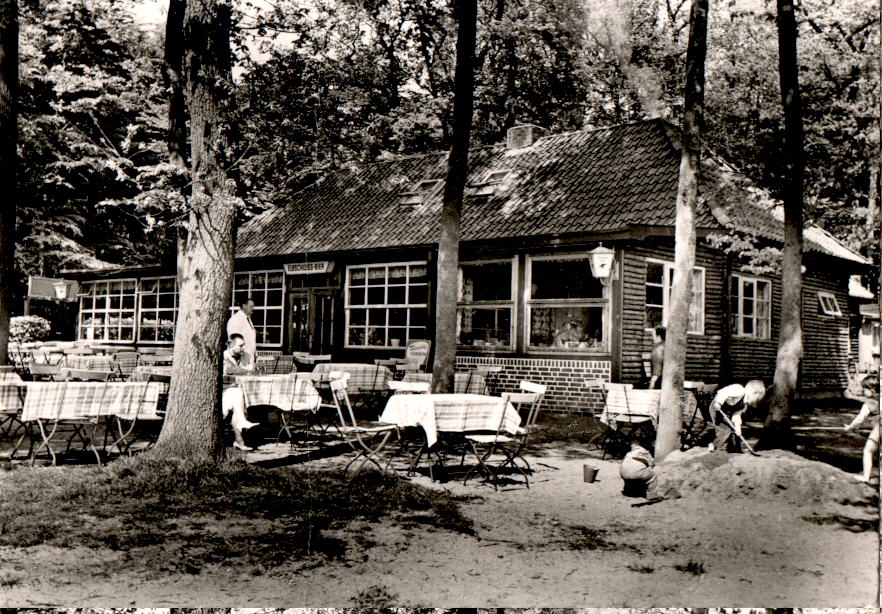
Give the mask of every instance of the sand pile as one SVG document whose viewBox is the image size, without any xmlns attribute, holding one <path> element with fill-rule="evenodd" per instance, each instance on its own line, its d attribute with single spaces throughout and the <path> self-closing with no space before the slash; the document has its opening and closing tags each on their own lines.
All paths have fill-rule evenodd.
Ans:
<svg viewBox="0 0 882 614">
<path fill-rule="evenodd" d="M 874 489 L 864 484 L 856 482 L 852 475 L 828 464 L 805 459 L 793 453 L 780 450 L 763 451 L 757 456 L 746 454 L 731 454 L 695 448 L 686 452 L 675 452 L 656 467 L 662 492 L 674 486 L 684 497 L 709 494 L 724 498 L 758 497 L 779 499 L 794 504 L 823 502 L 853 504 L 871 503 L 874 497 Z"/>
</svg>

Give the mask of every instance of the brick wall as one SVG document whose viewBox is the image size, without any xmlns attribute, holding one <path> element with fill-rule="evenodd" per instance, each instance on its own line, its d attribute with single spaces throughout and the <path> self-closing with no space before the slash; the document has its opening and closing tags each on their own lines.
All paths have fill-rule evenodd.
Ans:
<svg viewBox="0 0 882 614">
<path fill-rule="evenodd" d="M 611 364 L 609 360 L 570 360 L 465 356 L 458 356 L 457 361 L 457 370 L 466 372 L 473 368 L 483 365 L 503 366 L 503 371 L 491 377 L 489 383 L 491 395 L 509 391 L 517 391 L 520 380 L 526 380 L 546 385 L 547 389 L 543 411 L 574 413 L 594 412 L 599 414 L 603 406 L 603 398 L 600 392 L 586 389 L 583 384 L 586 379 L 599 379 L 610 381 Z"/>
</svg>

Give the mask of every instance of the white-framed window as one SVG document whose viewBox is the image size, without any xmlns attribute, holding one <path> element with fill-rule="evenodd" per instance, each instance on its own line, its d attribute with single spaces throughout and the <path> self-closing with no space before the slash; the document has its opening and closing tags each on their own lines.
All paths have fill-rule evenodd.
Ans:
<svg viewBox="0 0 882 614">
<path fill-rule="evenodd" d="M 121 280 L 97 281 L 84 283 L 80 291 L 78 331 L 78 339 L 85 340 L 118 341 L 131 342 L 135 341 L 136 279 L 123 279 Z"/>
<path fill-rule="evenodd" d="M 412 187 L 412 191 L 404 191 L 399 196 L 399 204 L 406 205 L 413 205 L 420 204 L 424 201 L 426 197 L 434 193 L 444 182 L 439 179 L 429 179 L 419 181 Z"/>
<path fill-rule="evenodd" d="M 817 292 L 819 313 L 831 316 L 841 316 L 842 313 L 839 307 L 838 302 L 834 294 L 827 292 L 819 291 Z"/>
<path fill-rule="evenodd" d="M 645 294 L 645 329 L 652 329 L 658 326 L 667 326 L 669 316 L 671 292 L 674 272 L 674 264 L 666 261 L 647 258 L 646 263 Z M 705 267 L 693 267 L 693 276 L 692 298 L 687 332 L 691 334 L 704 334 L 705 292 Z"/>
<path fill-rule="evenodd" d="M 732 279 L 731 303 L 732 323 L 732 333 L 736 336 L 769 339 L 771 335 L 771 282 L 765 279 L 737 274 Z"/>
<path fill-rule="evenodd" d="M 495 193 L 498 188 L 511 174 L 511 170 L 503 170 L 491 171 L 486 174 L 482 182 L 477 185 L 475 193 L 477 195 L 491 195 Z"/>
<path fill-rule="evenodd" d="M 459 345 L 471 347 L 512 349 L 513 345 L 514 299 L 516 295 L 516 259 L 462 262 L 459 269 L 458 284 L 457 337 Z"/>
<path fill-rule="evenodd" d="M 346 330 L 345 347 L 390 347 L 405 346 L 410 339 L 425 339 L 427 332 L 428 308 L 428 271 L 426 261 L 351 265 L 346 267 L 345 296 Z"/>
<path fill-rule="evenodd" d="M 604 284 L 592 275 L 589 261 L 591 256 L 587 253 L 529 256 L 527 260 L 526 283 L 526 299 L 527 345 L 530 350 L 609 351 L 610 286 Z"/>
<path fill-rule="evenodd" d="M 138 294 L 138 341 L 148 343 L 173 341 L 178 309 L 178 291 L 176 277 L 158 277 L 156 278 L 143 278 L 139 281 Z"/>
<path fill-rule="evenodd" d="M 250 298 L 254 301 L 255 307 L 251 317 L 255 330 L 258 344 L 266 346 L 281 346 L 282 340 L 285 285 L 285 276 L 282 270 L 261 271 L 236 273 L 234 277 L 233 307 L 231 311 L 235 312 L 243 301 Z"/>
</svg>

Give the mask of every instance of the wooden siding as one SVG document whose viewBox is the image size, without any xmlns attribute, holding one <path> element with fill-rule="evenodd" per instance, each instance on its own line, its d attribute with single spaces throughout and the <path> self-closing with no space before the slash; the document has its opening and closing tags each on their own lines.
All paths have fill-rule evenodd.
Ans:
<svg viewBox="0 0 882 614">
<path fill-rule="evenodd" d="M 823 270 L 815 271 L 812 266 L 804 278 L 803 297 L 804 355 L 802 363 L 802 388 L 806 389 L 846 387 L 847 382 L 847 367 L 849 356 L 849 345 L 847 276 L 837 272 Z M 830 316 L 819 313 L 818 290 L 834 294 L 843 316 Z"/>
<path fill-rule="evenodd" d="M 645 282 L 647 257 L 673 262 L 673 240 L 649 239 L 641 242 L 629 242 L 624 245 L 622 273 L 622 351 L 621 382 L 634 382 L 642 376 L 642 354 L 652 350 L 652 332 L 645 330 Z M 718 252 L 699 246 L 696 256 L 696 265 L 705 267 L 705 329 L 703 335 L 689 335 L 686 371 L 686 379 L 717 382 L 720 378 L 720 349 L 722 338 L 722 327 L 725 310 L 723 285 L 725 270 L 725 257 Z"/>
</svg>

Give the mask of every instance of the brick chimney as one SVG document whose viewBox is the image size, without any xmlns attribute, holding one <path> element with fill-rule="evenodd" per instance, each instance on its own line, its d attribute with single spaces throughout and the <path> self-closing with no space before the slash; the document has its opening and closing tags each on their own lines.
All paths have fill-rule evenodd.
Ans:
<svg viewBox="0 0 882 614">
<path fill-rule="evenodd" d="M 538 139 L 546 133 L 545 129 L 539 126 L 530 124 L 524 124 L 511 127 L 507 131 L 507 149 L 511 150 L 523 148 L 531 146 Z"/>
</svg>

